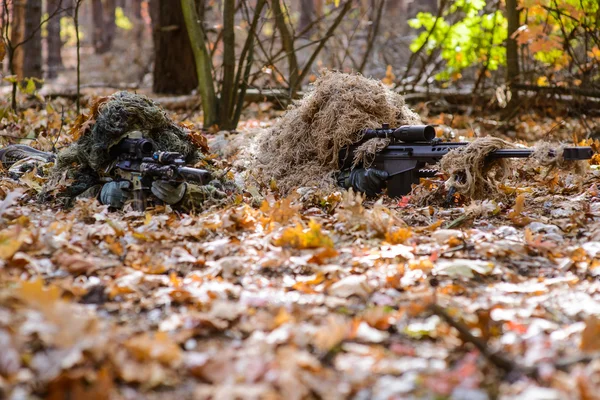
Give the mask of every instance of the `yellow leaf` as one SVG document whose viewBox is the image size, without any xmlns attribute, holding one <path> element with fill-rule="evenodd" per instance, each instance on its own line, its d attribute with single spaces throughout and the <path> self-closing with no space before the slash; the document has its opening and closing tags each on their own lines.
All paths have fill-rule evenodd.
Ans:
<svg viewBox="0 0 600 400">
<path fill-rule="evenodd" d="M 549 82 L 547 77 L 545 76 L 540 76 L 537 80 L 537 85 L 540 86 L 545 87 L 549 86 Z"/>
<path fill-rule="evenodd" d="M 399 244 L 403 243 L 409 238 L 412 236 L 412 232 L 408 229 L 404 228 L 399 228 L 397 229 L 388 231 L 386 234 L 385 239 L 388 243 L 393 244 Z"/>
<path fill-rule="evenodd" d="M 20 226 L 16 226 L 10 229 L 6 229 L 0 232 L 0 259 L 5 260 L 11 259 L 15 253 L 19 250 L 25 238 L 25 234 Z"/>
<path fill-rule="evenodd" d="M 46 307 L 51 305 L 60 299 L 61 295 L 61 291 L 59 287 L 55 286 L 50 286 L 44 289 L 42 278 L 31 281 L 23 281 L 20 288 L 17 291 L 17 295 L 20 299 L 29 304 L 35 306 L 41 306 Z"/>
<path fill-rule="evenodd" d="M 285 229 L 280 237 L 273 241 L 276 246 L 297 248 L 298 249 L 306 249 L 324 247 L 333 247 L 333 241 L 326 233 L 321 232 L 321 225 L 311 219 L 308 229 L 303 229 L 302 225 L 298 224 L 294 227 L 289 227 Z"/>
</svg>

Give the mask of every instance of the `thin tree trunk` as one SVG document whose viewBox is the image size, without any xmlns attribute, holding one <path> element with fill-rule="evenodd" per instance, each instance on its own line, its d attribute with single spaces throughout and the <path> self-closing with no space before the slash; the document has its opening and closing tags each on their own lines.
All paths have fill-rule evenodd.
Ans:
<svg viewBox="0 0 600 400">
<path fill-rule="evenodd" d="M 155 93 L 187 94 L 198 87 L 198 78 L 196 74 L 196 66 L 194 56 L 187 31 L 180 2 L 171 0 L 151 0 L 151 13 L 153 28 L 154 52 L 155 58 L 154 62 L 153 89 Z"/>
<path fill-rule="evenodd" d="M 47 41 L 47 46 L 48 50 L 47 55 L 47 69 L 48 67 L 47 77 L 51 79 L 56 77 L 58 72 L 63 66 L 61 53 L 62 43 L 60 35 L 60 22 L 62 15 L 61 11 L 48 21 L 47 30 L 48 30 Z M 56 10 L 63 7 L 62 3 L 68 0 L 48 0 L 47 4 L 48 10 L 48 14 L 52 14 Z"/>
<path fill-rule="evenodd" d="M 288 80 L 290 91 L 290 98 L 294 98 L 294 93 L 298 86 L 298 78 L 299 72 L 298 63 L 294 47 L 294 39 L 288 27 L 283 9 L 281 8 L 280 0 L 272 0 L 272 9 L 275 19 L 275 23 L 281 35 L 281 44 L 284 51 L 287 54 L 289 71 L 289 76 Z"/>
<path fill-rule="evenodd" d="M 42 70 L 43 63 L 42 60 L 42 50 L 41 31 L 40 27 L 42 16 L 42 2 L 39 0 L 28 0 L 26 5 L 25 22 L 25 37 L 26 43 L 23 44 L 23 56 L 25 61 L 23 67 L 23 74 L 25 78 L 35 77 L 41 79 L 43 75 Z"/>
<path fill-rule="evenodd" d="M 231 126 L 232 122 L 233 102 L 234 96 L 233 92 L 235 72 L 235 40 L 234 27 L 235 23 L 234 19 L 235 15 L 235 0 L 224 0 L 223 17 L 224 22 L 223 27 L 223 80 L 219 105 L 219 111 L 221 128 L 227 130 L 235 129 L 235 126 Z"/>
<path fill-rule="evenodd" d="M 303 37 L 310 37 L 312 32 L 312 28 L 310 29 L 306 29 L 313 21 L 315 17 L 315 7 L 314 0 L 301 0 L 300 5 L 301 3 L 300 17 L 298 29 L 299 32 L 303 32 Z"/>
<path fill-rule="evenodd" d="M 519 79 L 518 45 L 515 39 L 512 38 L 513 34 L 519 29 L 519 12 L 517 8 L 517 0 L 506 0 L 506 14 L 508 25 L 508 33 L 506 43 L 507 60 L 506 77 L 506 81 L 509 86 L 513 83 L 517 83 Z M 510 100 L 507 107 L 509 115 L 514 110 L 518 103 L 518 91 L 512 91 Z"/>
<path fill-rule="evenodd" d="M 367 40 L 366 49 L 363 55 L 363 58 L 358 68 L 358 72 L 362 73 L 369 60 L 370 56 L 376 40 L 378 36 L 379 29 L 384 7 L 385 9 L 386 0 L 381 0 L 378 7 L 376 7 L 376 1 L 372 1 L 372 15 L 370 19 L 374 22 L 369 30 Z"/>
<path fill-rule="evenodd" d="M 15 0 L 13 4 L 13 15 L 11 37 L 11 44 L 13 48 L 24 41 L 25 35 L 25 22 L 26 0 Z M 9 58 L 12 58 L 10 65 L 11 73 L 17 76 L 18 81 L 19 80 L 23 79 L 23 63 L 24 59 L 23 54 L 23 47 L 21 46 L 14 50 L 12 56 L 11 56 L 9 48 Z"/>
<path fill-rule="evenodd" d="M 95 51 L 98 55 L 106 52 L 105 39 L 105 28 L 104 11 L 102 3 L 102 0 L 92 0 L 92 9 L 94 30 L 93 31 L 93 42 Z"/>
<path fill-rule="evenodd" d="M 80 71 L 81 63 L 80 48 L 81 46 L 79 32 L 79 14 L 81 5 L 83 0 L 75 0 L 76 2 L 74 13 L 74 19 L 76 34 L 76 47 L 77 65 L 76 69 L 77 81 L 77 91 L 76 106 L 77 114 L 81 113 L 80 112 L 80 101 L 81 79 L 81 75 Z"/>
<path fill-rule="evenodd" d="M 215 93 L 211 71 L 211 59 L 207 48 L 201 20 L 199 20 L 195 0 L 181 0 L 181 5 L 188 33 L 194 54 L 199 85 L 198 90 L 201 96 L 204 115 L 204 127 L 207 129 L 217 122 L 217 98 Z"/>
<path fill-rule="evenodd" d="M 128 14 L 132 16 L 134 19 L 139 20 L 142 18 L 141 7 L 142 9 L 142 0 L 129 0 L 129 10 Z"/>
<path fill-rule="evenodd" d="M 104 45 L 106 51 L 110 50 L 116 33 L 116 23 L 115 14 L 117 3 L 116 5 L 116 0 L 106 0 L 104 11 L 104 16 L 105 32 L 106 32 Z"/>
</svg>

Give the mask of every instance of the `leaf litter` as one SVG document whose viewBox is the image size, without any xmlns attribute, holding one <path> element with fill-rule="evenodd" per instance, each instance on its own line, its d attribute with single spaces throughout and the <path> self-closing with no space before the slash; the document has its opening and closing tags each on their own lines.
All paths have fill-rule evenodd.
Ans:
<svg viewBox="0 0 600 400">
<path fill-rule="evenodd" d="M 501 200 L 469 200 L 457 196 L 453 207 L 425 206 L 409 196 L 399 201 L 384 197 L 373 203 L 352 192 L 323 193 L 306 189 L 282 198 L 272 188 L 251 189 L 230 205 L 195 215 L 178 214 L 167 208 L 148 209 L 145 213 L 113 212 L 94 201 L 80 201 L 70 210 L 55 209 L 35 201 L 40 182 L 35 178 L 18 183 L 3 175 L 0 179 L 0 343 L 0 397 L 173 398 L 423 398 L 592 398 L 598 387 L 600 340 L 600 205 L 598 159 L 582 177 L 552 170 L 551 166 L 525 165 L 511 170 L 497 189 L 503 193 Z M 538 125 L 523 123 L 517 133 L 531 140 L 532 131 L 547 123 L 540 116 Z M 24 132 L 46 126 L 32 116 L 18 128 Z M 235 166 L 239 152 L 224 150 L 230 164 Z M 424 181 L 418 189 L 432 190 L 441 183 Z M 62 135 L 57 146 L 66 145 L 76 138 Z M 56 120 L 50 107 L 41 117 Z M 43 148 L 45 135 L 32 145 Z M 210 137 L 209 144 L 221 139 L 219 134 Z"/>
</svg>

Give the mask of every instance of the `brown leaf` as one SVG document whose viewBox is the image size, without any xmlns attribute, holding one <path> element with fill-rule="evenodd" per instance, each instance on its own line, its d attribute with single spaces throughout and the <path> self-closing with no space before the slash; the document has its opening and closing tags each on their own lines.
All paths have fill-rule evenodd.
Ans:
<svg viewBox="0 0 600 400">
<path fill-rule="evenodd" d="M 587 352 L 591 352 L 600 351 L 600 320 L 595 316 L 591 315 L 586 321 L 586 325 L 582 333 L 581 342 L 580 347 L 582 351 Z"/>
<path fill-rule="evenodd" d="M 20 249 L 26 237 L 25 231 L 18 225 L 8 229 L 6 229 L 0 232 L 0 259 L 4 260 L 8 260 L 12 258 L 15 253 Z"/>
<path fill-rule="evenodd" d="M 79 254 L 69 254 L 64 252 L 59 254 L 54 257 L 55 261 L 58 266 L 63 268 L 69 272 L 75 275 L 79 275 L 84 274 L 92 270 L 95 266 L 94 260 Z"/>
<path fill-rule="evenodd" d="M 137 360 L 142 362 L 152 360 L 157 361 L 165 365 L 175 366 L 182 359 L 182 352 L 180 348 L 169 336 L 166 332 L 157 332 L 154 334 L 148 333 L 144 333 L 131 338 L 125 342 L 125 346 L 129 351 Z"/>
</svg>

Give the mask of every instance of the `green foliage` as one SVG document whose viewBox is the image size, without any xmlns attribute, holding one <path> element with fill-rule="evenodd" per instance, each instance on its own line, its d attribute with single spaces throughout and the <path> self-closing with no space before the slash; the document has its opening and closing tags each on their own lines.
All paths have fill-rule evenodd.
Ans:
<svg viewBox="0 0 600 400">
<path fill-rule="evenodd" d="M 519 0 L 518 7 L 521 11 L 521 25 L 514 37 L 525 57 L 526 70 L 534 70 L 541 66 L 546 69 L 537 77 L 544 78 L 559 71 L 567 71 L 571 74 L 586 76 L 594 76 L 592 70 L 600 69 L 600 49 L 598 45 L 596 32 L 600 31 L 600 3 L 596 0 Z M 429 55 L 437 51 L 446 62 L 444 68 L 435 76 L 437 80 L 444 81 L 459 79 L 463 70 L 469 67 L 480 66 L 482 70 L 493 71 L 506 64 L 506 53 L 504 45 L 507 38 L 507 21 L 502 10 L 491 11 L 484 0 L 459 0 L 452 3 L 438 18 L 430 13 L 420 13 L 413 19 L 408 22 L 410 26 L 421 31 L 409 48 L 414 52 L 422 52 Z M 579 85 L 583 80 L 573 79 Z"/>
<path fill-rule="evenodd" d="M 443 81 L 460 78 L 461 71 L 471 66 L 478 65 L 485 65 L 488 70 L 495 70 L 506 63 L 506 53 L 503 43 L 507 36 L 507 21 L 501 11 L 486 13 L 484 9 L 486 4 L 485 0 L 457 0 L 438 18 L 430 13 L 419 13 L 416 18 L 409 21 L 409 25 L 415 29 L 424 29 L 410 46 L 411 51 L 416 52 L 422 48 L 428 55 L 439 48 L 441 56 L 446 62 L 446 68 L 436 75 L 436 79 Z M 463 17 L 453 23 L 457 15 Z"/>
<path fill-rule="evenodd" d="M 19 88 L 22 93 L 28 95 L 33 95 L 35 94 L 38 87 L 37 85 L 39 82 L 39 84 L 43 83 L 43 80 L 33 77 L 29 78 L 24 78 L 22 82 L 20 83 Z"/>
<path fill-rule="evenodd" d="M 124 30 L 130 30 L 134 27 L 132 23 L 127 16 L 125 16 L 123 9 L 120 7 L 116 7 L 115 12 L 115 22 L 116 26 Z"/>
<path fill-rule="evenodd" d="M 573 71 L 578 72 L 584 72 L 591 69 L 591 62 L 597 65 L 600 60 L 597 56 L 599 52 L 594 32 L 600 30 L 600 6 L 597 0 L 544 0 L 540 1 L 522 0 L 521 4 L 525 11 L 526 19 L 516 38 L 517 42 L 522 46 L 527 46 L 534 59 L 557 71 L 574 64 Z M 579 60 L 573 60 L 574 54 Z"/>
</svg>

